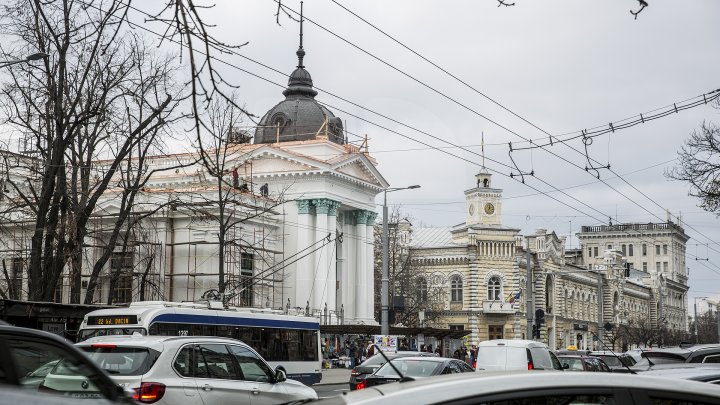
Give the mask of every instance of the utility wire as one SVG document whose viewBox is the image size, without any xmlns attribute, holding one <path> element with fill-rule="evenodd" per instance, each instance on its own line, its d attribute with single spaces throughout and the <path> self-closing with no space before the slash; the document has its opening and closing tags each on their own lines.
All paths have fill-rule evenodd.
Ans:
<svg viewBox="0 0 720 405">
<path fill-rule="evenodd" d="M 478 164 L 468 159 L 440 149 L 434 146 L 401 133 L 374 122 L 351 113 L 329 104 L 318 102 L 322 104 L 392 133 L 434 149 L 477 166 Z M 477 153 L 473 152 L 421 130 L 415 128 L 399 121 L 350 101 L 326 91 L 325 92 L 350 104 L 355 106 L 403 126 L 470 153 L 479 156 Z M 524 183 L 530 188 L 567 207 L 601 223 L 606 222 L 588 214 L 581 210 L 551 196 L 548 193 L 528 184 Z M 247 74 L 282 88 L 286 87 L 257 74 L 249 71 L 229 62 L 211 56 L 212 59 L 241 71 Z M 579 200 L 565 193 L 538 177 L 533 176 L 543 183 L 573 200 L 607 217 L 609 216 Z M 128 24 L 144 30 L 162 38 L 162 35 L 155 32 L 147 28 L 127 20 Z M 503 176 L 513 179 L 512 173 L 508 175 L 496 170 L 488 168 L 491 171 Z M 511 167 L 503 163 L 489 158 L 487 159 L 504 167 Z M 168 41 L 184 46 L 186 46 L 178 41 L 170 40 Z M 131 7 L 133 9 L 144 14 L 149 15 L 141 10 Z M 651 239 L 652 243 L 660 241 L 656 239 Z M 280 72 L 279 70 L 267 67 L 273 71 Z M 86 5 L 97 8 L 96 6 L 85 3 Z M 627 235 L 637 236 L 624 231 Z M 204 52 L 195 50 L 200 54 L 204 54 Z M 232 51 L 233 54 L 240 55 L 236 52 Z M 268 66 L 257 62 L 255 62 L 263 66 Z M 306 19 L 316 25 L 312 20 Z M 638 232 L 641 236 L 643 232 Z M 289 9 L 296 13 L 293 9 Z"/>
</svg>

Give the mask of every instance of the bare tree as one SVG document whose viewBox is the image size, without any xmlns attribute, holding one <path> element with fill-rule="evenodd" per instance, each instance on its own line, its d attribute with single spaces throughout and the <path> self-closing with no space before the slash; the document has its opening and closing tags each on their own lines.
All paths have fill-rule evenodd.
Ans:
<svg viewBox="0 0 720 405">
<path fill-rule="evenodd" d="M 24 168 L 30 176 L 20 181 L 11 177 L 5 178 L 13 195 L 12 204 L 22 220 L 31 222 L 32 231 L 28 269 L 28 299 L 50 301 L 66 267 L 70 263 L 73 302 L 80 302 L 80 263 L 89 223 L 98 205 L 112 188 L 123 188 L 119 194 L 121 209 L 114 228 L 119 228 L 133 209 L 133 200 L 149 176 L 146 166 L 139 166 L 143 158 L 162 149 L 160 139 L 172 117 L 177 102 L 171 94 L 175 93 L 171 67 L 168 60 L 155 58 L 144 46 L 141 38 L 127 32 L 122 17 L 127 6 L 123 1 L 103 2 L 102 7 L 90 7 L 83 1 L 19 1 L 3 7 L 2 28 L 17 38 L 13 49 L 1 51 L 4 57 L 38 51 L 48 55 L 40 65 L 20 64 L 10 69 L 10 79 L 2 89 L 2 104 L 7 122 L 26 136 L 37 156 L 32 165 Z M 84 302 L 92 302 L 96 279 L 107 258 L 103 256 L 93 271 Z"/>
<path fill-rule="evenodd" d="M 412 254 L 409 248 L 409 238 L 412 225 L 407 215 L 402 214 L 400 206 L 394 206 L 388 216 L 388 261 L 390 309 L 394 316 L 395 323 L 400 323 L 406 326 L 420 326 L 418 315 L 422 310 L 425 314 L 425 323 L 431 323 L 441 319 L 445 304 L 448 300 L 447 293 L 444 283 L 432 284 L 430 276 L 412 263 Z M 374 274 L 375 290 L 375 316 L 379 321 L 381 308 L 382 244 L 382 238 L 383 232 L 382 221 L 374 225 L 374 254 L 375 270 Z"/>
<path fill-rule="evenodd" d="M 720 214 L 720 128 L 712 122 L 703 122 L 699 130 L 695 130 L 685 142 L 678 154 L 679 166 L 667 171 L 666 176 L 673 179 L 689 183 L 691 187 L 690 194 L 700 199 L 700 206 L 707 211 Z M 715 102 L 714 106 L 720 109 L 720 102 Z"/>
<path fill-rule="evenodd" d="M 186 199 L 178 208 L 192 214 L 194 221 L 213 224 L 216 228 L 218 264 L 217 271 L 217 287 L 206 292 L 206 296 L 228 299 L 238 296 L 247 297 L 242 291 L 250 291 L 252 286 L 273 278 L 273 274 L 258 274 L 238 278 L 228 274 L 227 263 L 243 266 L 243 258 L 253 257 L 265 262 L 265 269 L 272 264 L 264 247 L 270 234 L 263 235 L 258 239 L 249 240 L 243 237 L 243 229 L 253 228 L 252 222 L 262 222 L 264 217 L 274 216 L 274 208 L 285 203 L 284 194 L 286 190 L 270 196 L 266 185 L 252 184 L 252 159 L 249 159 L 254 146 L 249 143 L 252 135 L 241 129 L 247 117 L 245 111 L 236 107 L 235 96 L 229 100 L 219 99 L 210 103 L 199 123 L 202 127 L 195 142 L 198 160 L 202 165 L 203 173 L 199 174 L 201 185 L 191 199 Z M 241 302 L 240 305 L 252 305 L 252 302 Z M 225 297 L 229 289 L 230 295 Z"/>
</svg>

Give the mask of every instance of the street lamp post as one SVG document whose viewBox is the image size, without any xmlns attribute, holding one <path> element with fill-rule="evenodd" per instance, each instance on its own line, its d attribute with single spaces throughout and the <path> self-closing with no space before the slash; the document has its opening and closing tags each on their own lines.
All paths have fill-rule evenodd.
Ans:
<svg viewBox="0 0 720 405">
<path fill-rule="evenodd" d="M 390 192 L 408 189 L 416 189 L 421 187 L 418 185 L 412 185 L 412 186 L 396 188 L 389 188 L 384 191 L 383 210 L 382 257 L 381 299 L 381 335 L 389 335 L 389 316 L 388 311 L 389 295 L 389 253 L 388 230 L 388 218 L 387 197 L 387 193 Z"/>
<path fill-rule="evenodd" d="M 694 323 L 695 343 L 699 343 L 698 328 L 698 319 L 697 300 L 700 299 L 705 299 L 708 297 L 694 297 Z"/>
<path fill-rule="evenodd" d="M 23 59 L 8 60 L 4 61 L 0 61 L 0 68 L 10 66 L 15 64 L 24 63 L 37 60 L 49 58 L 49 55 L 45 53 L 36 53 L 28 56 Z"/>
</svg>

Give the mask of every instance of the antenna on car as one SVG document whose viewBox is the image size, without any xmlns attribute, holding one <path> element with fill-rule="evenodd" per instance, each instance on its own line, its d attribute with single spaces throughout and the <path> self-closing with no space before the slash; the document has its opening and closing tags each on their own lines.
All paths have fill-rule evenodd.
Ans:
<svg viewBox="0 0 720 405">
<path fill-rule="evenodd" d="M 610 352 L 620 363 L 623 367 L 627 369 L 629 373 L 634 374 L 638 374 L 634 370 L 630 369 L 630 367 L 611 349 L 607 347 L 604 341 L 604 340 L 599 339 L 599 336 L 595 333 L 591 331 L 590 332 L 591 334 L 599 340 L 602 344 L 604 350 Z M 612 325 L 609 329 L 607 324 L 606 324 L 604 329 L 608 330 L 612 329 Z"/>
<path fill-rule="evenodd" d="M 381 356 L 385 359 L 386 363 L 388 363 L 398 375 L 399 376 L 401 377 L 399 381 L 401 382 L 408 381 L 414 381 L 414 378 L 408 376 L 404 376 L 385 354 L 383 351 L 377 344 L 373 343 L 373 345 Z"/>
</svg>

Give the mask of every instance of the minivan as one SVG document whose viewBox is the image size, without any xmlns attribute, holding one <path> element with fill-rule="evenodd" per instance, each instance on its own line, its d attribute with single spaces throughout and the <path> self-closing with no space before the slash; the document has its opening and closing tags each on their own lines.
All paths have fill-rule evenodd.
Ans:
<svg viewBox="0 0 720 405">
<path fill-rule="evenodd" d="M 546 344 L 530 340 L 514 340 L 499 339 L 495 340 L 485 341 L 479 343 L 478 348 L 476 371 L 501 371 L 524 370 L 563 370 L 562 365 Z"/>
</svg>

